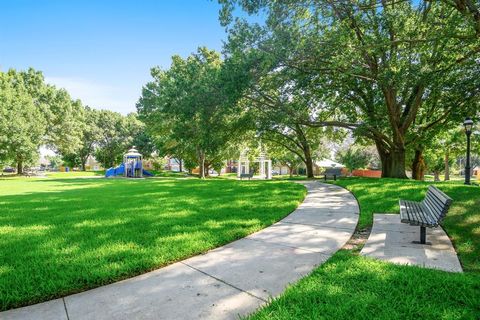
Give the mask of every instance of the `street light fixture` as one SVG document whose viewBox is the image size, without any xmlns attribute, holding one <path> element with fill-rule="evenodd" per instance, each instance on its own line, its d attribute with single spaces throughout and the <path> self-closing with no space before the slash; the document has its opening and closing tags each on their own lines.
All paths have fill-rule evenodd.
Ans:
<svg viewBox="0 0 480 320">
<path fill-rule="evenodd" d="M 467 152 L 466 156 L 465 175 L 465 183 L 466 185 L 470 185 L 470 176 L 471 172 L 470 163 L 470 138 L 472 131 L 473 126 L 473 122 L 471 118 L 467 117 L 464 122 L 465 131 L 467 138 Z"/>
</svg>

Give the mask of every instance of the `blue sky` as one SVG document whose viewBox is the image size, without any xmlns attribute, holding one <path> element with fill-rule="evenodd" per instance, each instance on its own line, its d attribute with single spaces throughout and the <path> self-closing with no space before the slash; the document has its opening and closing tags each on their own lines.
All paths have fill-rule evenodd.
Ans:
<svg viewBox="0 0 480 320">
<path fill-rule="evenodd" d="M 125 114 L 135 110 L 135 104 L 140 94 L 142 85 L 150 79 L 149 69 L 153 66 L 169 67 L 171 55 L 178 54 L 185 56 L 196 50 L 197 46 L 206 46 L 212 49 L 221 50 L 226 34 L 218 19 L 219 4 L 215 1 L 205 0 L 96 0 L 0 0 L 0 70 L 5 71 L 10 68 L 23 69 L 30 67 L 43 71 L 45 77 L 48 82 L 67 89 L 73 97 L 81 99 L 83 103 L 93 107 L 113 110 Z"/>
</svg>

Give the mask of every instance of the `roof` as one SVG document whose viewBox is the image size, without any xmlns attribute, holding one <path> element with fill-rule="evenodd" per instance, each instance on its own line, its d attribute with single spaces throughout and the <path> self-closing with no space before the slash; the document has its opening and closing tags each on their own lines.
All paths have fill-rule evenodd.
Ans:
<svg viewBox="0 0 480 320">
<path fill-rule="evenodd" d="M 141 155 L 135 148 L 135 146 L 133 146 L 125 155 L 125 156 L 130 157 L 140 157 Z"/>
<path fill-rule="evenodd" d="M 325 158 L 320 161 L 315 161 L 315 165 L 316 165 L 319 167 L 332 167 L 343 168 L 344 166 L 344 165 L 329 159 L 325 159 Z"/>
</svg>

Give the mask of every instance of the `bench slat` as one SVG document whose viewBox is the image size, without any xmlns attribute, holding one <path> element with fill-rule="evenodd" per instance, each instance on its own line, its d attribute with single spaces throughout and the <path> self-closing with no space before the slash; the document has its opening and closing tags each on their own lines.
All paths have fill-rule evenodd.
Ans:
<svg viewBox="0 0 480 320">
<path fill-rule="evenodd" d="M 442 207 L 440 206 L 431 199 L 432 198 L 427 197 L 423 202 L 424 204 L 436 218 L 440 218 L 442 215 Z"/>
<path fill-rule="evenodd" d="M 401 222 L 405 223 L 409 223 L 412 225 L 430 226 L 437 225 L 436 220 L 430 213 L 428 209 L 420 202 L 401 200 L 400 203 L 400 208 Z"/>
<path fill-rule="evenodd" d="M 450 206 L 452 199 L 446 195 L 441 191 L 437 188 L 430 185 L 423 203 L 436 219 L 435 218 L 437 225 L 444 218 Z"/>
<path fill-rule="evenodd" d="M 413 201 L 409 201 L 407 200 L 405 201 L 404 202 L 404 209 L 407 215 L 407 221 L 408 221 L 413 224 L 417 224 L 421 222 L 420 218 L 418 214 Z"/>
<path fill-rule="evenodd" d="M 443 192 L 436 187 L 432 185 L 430 185 L 428 191 L 430 191 L 437 195 L 442 200 L 451 202 L 454 200 L 451 198 Z"/>
<path fill-rule="evenodd" d="M 448 200 L 441 198 L 433 192 L 428 191 L 426 195 L 425 200 L 429 200 L 431 203 L 433 205 L 438 208 L 439 211 L 441 212 L 446 204 L 448 203 Z"/>
</svg>

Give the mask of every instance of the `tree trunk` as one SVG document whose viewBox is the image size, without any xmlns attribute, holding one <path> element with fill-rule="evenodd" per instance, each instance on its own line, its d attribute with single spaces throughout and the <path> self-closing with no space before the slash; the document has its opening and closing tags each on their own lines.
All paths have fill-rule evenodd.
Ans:
<svg viewBox="0 0 480 320">
<path fill-rule="evenodd" d="M 297 138 L 299 141 L 301 145 L 304 156 L 304 161 L 306 168 L 306 172 L 307 178 L 314 178 L 313 166 L 313 162 L 311 154 L 311 150 L 309 142 L 305 134 L 304 130 L 301 125 L 296 125 L 296 132 Z"/>
<path fill-rule="evenodd" d="M 439 182 L 440 180 L 440 172 L 436 170 L 434 172 L 434 180 L 435 182 Z"/>
<path fill-rule="evenodd" d="M 199 178 L 201 179 L 205 179 L 205 155 L 203 151 L 204 150 L 198 150 L 197 148 L 197 153 L 199 165 Z"/>
<path fill-rule="evenodd" d="M 291 167 L 292 166 L 287 166 L 289 170 L 289 175 L 291 179 L 293 176 L 293 166 Z"/>
<path fill-rule="evenodd" d="M 307 178 L 314 178 L 313 166 L 313 162 L 310 151 L 310 148 L 307 146 L 304 151 L 305 159 L 306 170 Z"/>
<path fill-rule="evenodd" d="M 205 172 L 204 176 L 206 177 L 209 177 L 210 164 L 205 164 L 204 167 Z"/>
<path fill-rule="evenodd" d="M 86 166 L 87 158 L 82 158 L 81 156 L 81 169 L 82 171 L 86 171 Z"/>
<path fill-rule="evenodd" d="M 422 150 L 417 149 L 416 151 L 415 149 L 415 154 L 414 159 L 412 163 L 412 178 L 416 180 L 424 180 L 425 171 L 426 167 L 424 158 Z"/>
<path fill-rule="evenodd" d="M 395 150 L 389 151 L 385 151 L 384 147 L 379 147 L 377 142 L 377 149 L 380 156 L 382 167 L 382 178 L 397 178 L 406 179 L 408 178 L 405 172 L 405 148 L 398 148 Z"/>
<path fill-rule="evenodd" d="M 182 164 L 183 166 L 183 162 L 180 158 L 179 160 L 179 172 L 182 172 L 183 171 Z"/>
<path fill-rule="evenodd" d="M 17 174 L 23 174 L 23 160 L 19 159 L 17 162 Z"/>
<path fill-rule="evenodd" d="M 449 154 L 450 153 L 446 152 L 445 157 L 445 172 L 444 181 L 448 181 L 450 180 L 449 171 Z"/>
</svg>

